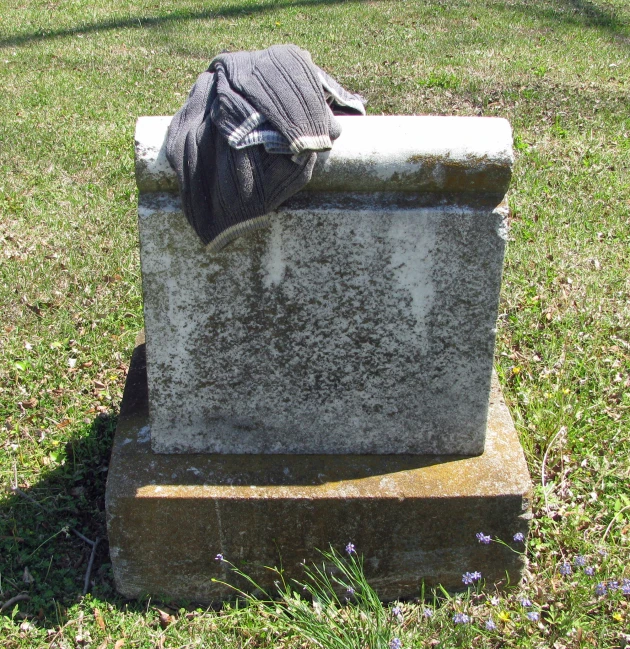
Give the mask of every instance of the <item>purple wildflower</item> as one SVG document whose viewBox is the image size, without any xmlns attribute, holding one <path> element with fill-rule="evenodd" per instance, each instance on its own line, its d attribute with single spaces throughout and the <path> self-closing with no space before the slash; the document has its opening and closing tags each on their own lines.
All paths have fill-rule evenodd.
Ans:
<svg viewBox="0 0 630 649">
<path fill-rule="evenodd" d="M 494 606 L 498 606 L 500 602 L 500 598 L 497 596 L 493 596 L 490 601 L 490 603 Z"/>
<path fill-rule="evenodd" d="M 577 555 L 574 559 L 574 565 L 578 567 L 582 567 L 586 566 L 586 558 L 582 555 Z"/>
<path fill-rule="evenodd" d="M 393 617 L 396 617 L 399 623 L 402 623 L 404 620 L 402 613 L 401 607 L 397 605 L 391 611 Z"/>
<path fill-rule="evenodd" d="M 623 596 L 624 595 L 630 595 L 630 579 L 624 579 L 621 588 Z"/>
<path fill-rule="evenodd" d="M 558 570 L 561 575 L 566 576 L 571 575 L 572 571 L 571 564 L 567 562 L 563 562 L 560 566 Z"/>
<path fill-rule="evenodd" d="M 351 596 L 355 594 L 355 590 L 352 586 L 348 587 L 346 591 L 349 596 Z"/>
<path fill-rule="evenodd" d="M 477 571 L 473 572 L 467 572 L 462 575 L 462 582 L 466 585 L 470 585 L 481 578 L 481 573 Z"/>
<path fill-rule="evenodd" d="M 490 619 L 486 621 L 485 626 L 486 630 L 491 631 L 497 630 L 497 626 L 495 622 L 491 619 Z"/>
<path fill-rule="evenodd" d="M 607 584 L 609 590 L 611 591 L 615 591 L 619 589 L 619 582 L 615 580 L 610 580 Z"/>
<path fill-rule="evenodd" d="M 595 590 L 595 594 L 598 596 L 604 596 L 607 592 L 607 588 L 605 582 L 601 582 L 596 585 Z"/>
<path fill-rule="evenodd" d="M 518 533 L 514 534 L 513 539 L 515 542 L 524 542 L 524 534 L 521 532 L 517 532 Z"/>
<path fill-rule="evenodd" d="M 586 566 L 584 569 L 584 573 L 588 576 L 593 576 L 595 572 L 595 570 L 593 566 Z"/>
<path fill-rule="evenodd" d="M 481 543 L 486 545 L 491 543 L 492 539 L 492 537 L 481 532 L 478 532 L 476 535 L 477 540 Z"/>
<path fill-rule="evenodd" d="M 402 643 L 400 639 L 396 637 L 395 637 L 391 639 L 389 646 L 390 649 L 401 649 L 402 647 Z"/>
<path fill-rule="evenodd" d="M 423 613 L 424 617 L 428 619 L 432 617 L 434 613 L 432 609 L 428 608 L 424 608 L 424 609 Z"/>
<path fill-rule="evenodd" d="M 351 555 L 352 554 L 356 554 L 356 551 L 355 546 L 353 543 L 349 542 L 346 546 L 345 551 L 346 549 L 347 554 Z"/>
<path fill-rule="evenodd" d="M 462 613 L 457 612 L 453 617 L 453 622 L 456 624 L 467 624 L 471 621 L 470 620 L 469 616 L 463 613 Z"/>
<path fill-rule="evenodd" d="M 223 554 L 219 553 L 215 556 L 215 560 L 218 561 L 224 561 L 224 557 Z"/>
<path fill-rule="evenodd" d="M 532 603 L 530 599 L 528 598 L 522 598 L 521 601 L 521 605 L 524 607 L 528 607 L 532 606 Z"/>
<path fill-rule="evenodd" d="M 530 621 L 535 622 L 539 621 L 540 617 L 540 616 L 539 612 L 535 611 L 531 611 L 527 613 L 527 617 Z"/>
</svg>

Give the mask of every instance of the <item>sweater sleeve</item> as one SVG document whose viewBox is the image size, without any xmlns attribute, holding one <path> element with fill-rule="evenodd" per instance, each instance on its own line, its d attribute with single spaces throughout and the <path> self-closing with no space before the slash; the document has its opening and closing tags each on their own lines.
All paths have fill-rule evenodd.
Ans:
<svg viewBox="0 0 630 649">
<path fill-rule="evenodd" d="M 277 45 L 262 51 L 223 54 L 214 59 L 210 67 L 212 71 L 218 63 L 223 66 L 231 86 L 251 103 L 288 141 L 292 153 L 298 154 L 306 150 L 326 150 L 333 147 L 329 132 L 329 113 L 317 67 L 313 63 L 309 53 L 293 45 Z"/>
</svg>

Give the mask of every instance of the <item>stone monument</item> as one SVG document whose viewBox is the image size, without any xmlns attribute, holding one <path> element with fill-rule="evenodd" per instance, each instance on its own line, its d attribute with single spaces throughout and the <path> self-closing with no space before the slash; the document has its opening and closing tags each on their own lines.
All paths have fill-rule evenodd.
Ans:
<svg viewBox="0 0 630 649">
<path fill-rule="evenodd" d="M 226 579 L 225 566 L 213 559 L 218 553 L 246 567 L 262 583 L 272 578 L 261 567 L 282 564 L 290 576 L 300 577 L 300 562 L 318 559 L 317 550 L 353 542 L 365 558 L 367 575 L 383 599 L 416 596 L 422 582 L 460 588 L 462 572 L 478 569 L 487 580 L 518 579 L 522 558 L 499 544 L 481 546 L 474 535 L 479 531 L 508 540 L 528 528 L 530 482 L 523 454 L 492 369 L 501 274 L 507 235 L 505 197 L 513 164 L 510 123 L 493 117 L 339 117 L 343 130 L 332 151 L 319 157 L 310 184 L 269 217 L 268 226 L 240 237 L 218 253 L 205 250 L 181 210 L 176 177 L 165 158 L 166 117 L 141 117 L 136 129 L 136 166 L 146 343 L 139 342 L 131 364 L 112 455 L 107 493 L 110 550 L 117 587 L 127 597 L 150 595 L 212 603 L 233 594 L 212 578 Z"/>
</svg>

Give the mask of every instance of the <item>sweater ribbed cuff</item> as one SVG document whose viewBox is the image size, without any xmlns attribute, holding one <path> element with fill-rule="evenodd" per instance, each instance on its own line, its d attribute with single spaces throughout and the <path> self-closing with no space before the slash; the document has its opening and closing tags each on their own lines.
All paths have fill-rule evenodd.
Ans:
<svg viewBox="0 0 630 649">
<path fill-rule="evenodd" d="M 258 112 L 254 112 L 237 128 L 232 133 L 229 137 L 228 140 L 229 145 L 234 148 L 239 148 L 242 141 L 249 133 L 262 124 L 265 120 L 264 116 Z"/>
<path fill-rule="evenodd" d="M 218 252 L 235 239 L 250 231 L 262 228 L 269 226 L 271 222 L 269 213 L 264 215 L 246 220 L 229 227 L 221 232 L 206 245 L 206 250 L 213 253 Z"/>
<path fill-rule="evenodd" d="M 299 154 L 307 150 L 314 151 L 320 151 L 332 149 L 332 142 L 328 134 L 322 134 L 320 135 L 307 135 L 301 136 L 293 140 L 289 143 L 289 147 L 294 154 Z"/>
</svg>

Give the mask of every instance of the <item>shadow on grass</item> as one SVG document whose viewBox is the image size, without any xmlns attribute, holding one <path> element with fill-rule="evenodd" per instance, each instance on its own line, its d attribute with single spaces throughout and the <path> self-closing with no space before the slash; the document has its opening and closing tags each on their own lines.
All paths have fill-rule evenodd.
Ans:
<svg viewBox="0 0 630 649">
<path fill-rule="evenodd" d="M 134 15 L 127 18 L 106 20 L 59 29 L 33 31 L 0 39 L 0 47 L 20 46 L 32 42 L 62 38 L 74 35 L 121 29 L 147 29 L 174 22 L 218 18 L 234 18 L 292 8 L 306 8 L 321 5 L 332 5 L 358 3 L 364 3 L 369 0 L 289 0 L 284 2 L 264 3 L 242 3 L 204 10 L 178 9 L 167 14 L 158 16 Z M 626 45 L 630 44 L 630 36 L 627 22 L 621 18 L 610 8 L 600 7 L 590 0 L 556 0 L 558 9 L 567 8 L 574 10 L 572 14 L 561 12 L 550 6 L 545 7 L 529 2 L 524 2 L 520 5 L 510 5 L 510 10 L 524 12 L 545 19 L 577 25 L 604 28 Z M 395 2 L 395 0 L 375 0 L 380 3 Z M 505 9 L 498 5 L 495 9 Z"/>
<path fill-rule="evenodd" d="M 573 8 L 583 17 L 583 22 L 589 25 L 596 26 L 600 26 L 615 30 L 624 24 L 610 8 L 605 8 L 598 6 L 590 0 L 560 0 L 561 3 Z"/>
<path fill-rule="evenodd" d="M 19 492 L 14 491 L 0 506 L 0 603 L 5 602 L 22 593 L 30 598 L 19 602 L 19 617 L 25 614 L 50 623 L 62 623 L 65 609 L 78 601 L 82 595 L 92 549 L 76 532 L 93 541 L 99 538 L 89 579 L 89 591 L 96 597 L 121 604 L 125 601 L 116 595 L 110 569 L 105 516 L 105 491 L 109 458 L 118 417 L 109 414 L 101 415 L 66 444 L 64 462 L 32 486 L 18 484 Z M 11 616 L 15 606 L 11 604 L 1 614 Z"/>
<path fill-rule="evenodd" d="M 263 13 L 294 7 L 302 7 L 306 8 L 310 6 L 361 3 L 369 0 L 289 0 L 285 2 L 269 3 L 244 3 L 200 10 L 178 9 L 162 16 L 148 16 L 141 14 L 122 19 L 104 21 L 56 30 L 33 32 L 14 36 L 0 40 L 0 47 L 7 46 L 19 46 L 32 41 L 55 39 L 73 35 L 128 28 L 141 29 L 151 28 L 173 22 L 220 18 L 234 18 Z M 390 2 L 394 0 L 376 0 L 380 2 Z"/>
</svg>

